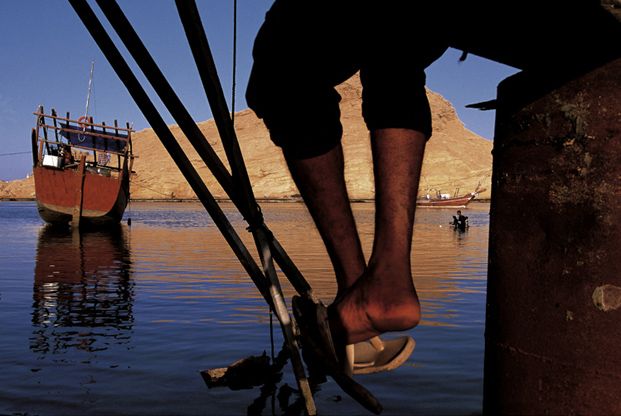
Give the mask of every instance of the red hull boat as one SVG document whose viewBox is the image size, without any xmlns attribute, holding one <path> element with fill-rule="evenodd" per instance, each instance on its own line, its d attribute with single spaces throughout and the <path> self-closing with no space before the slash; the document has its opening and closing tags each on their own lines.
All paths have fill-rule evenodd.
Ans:
<svg viewBox="0 0 621 416">
<path fill-rule="evenodd" d="M 461 196 L 451 197 L 449 195 L 438 193 L 433 198 L 429 195 L 423 198 L 419 198 L 416 202 L 418 207 L 426 207 L 449 208 L 463 208 L 479 194 L 486 189 L 477 187 L 474 191 Z"/>
<path fill-rule="evenodd" d="M 51 115 L 46 115 L 40 106 L 37 116 L 37 125 L 32 131 L 32 138 L 35 190 L 38 211 L 43 220 L 52 224 L 70 224 L 75 227 L 84 226 L 101 226 L 120 222 L 130 197 L 130 177 L 133 161 L 131 138 L 132 129 L 118 127 L 117 122 L 112 126 L 93 123 L 93 118 L 73 120 L 69 117 L 59 117 L 53 109 Z"/>
</svg>

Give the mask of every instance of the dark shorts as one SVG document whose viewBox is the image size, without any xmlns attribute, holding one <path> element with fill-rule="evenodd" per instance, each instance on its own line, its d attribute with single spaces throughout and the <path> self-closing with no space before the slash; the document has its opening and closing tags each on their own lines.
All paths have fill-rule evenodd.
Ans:
<svg viewBox="0 0 621 416">
<path fill-rule="evenodd" d="M 428 138 L 431 134 L 431 115 L 425 91 L 425 68 L 440 56 L 447 48 L 446 42 L 438 36 L 439 29 L 428 27 L 429 13 L 438 13 L 417 1 L 315 0 L 276 0 L 256 38 L 253 52 L 254 62 L 246 95 L 248 104 L 265 123 L 275 144 L 281 147 L 289 158 L 306 158 L 320 155 L 334 148 L 340 141 L 342 134 L 339 105 L 340 97 L 334 88 L 360 70 L 362 86 L 362 111 L 365 122 L 370 130 L 385 128 L 406 128 L 423 132 Z"/>
</svg>

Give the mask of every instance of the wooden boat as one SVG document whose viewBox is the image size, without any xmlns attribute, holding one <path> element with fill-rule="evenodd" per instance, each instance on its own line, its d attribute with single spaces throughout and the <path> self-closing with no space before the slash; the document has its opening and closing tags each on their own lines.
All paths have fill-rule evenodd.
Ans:
<svg viewBox="0 0 621 416">
<path fill-rule="evenodd" d="M 428 194 L 425 197 L 417 199 L 416 203 L 418 207 L 426 207 L 449 208 L 463 208 L 479 194 L 486 190 L 478 186 L 474 191 L 464 195 L 458 196 L 450 196 L 450 194 L 443 194 L 438 191 L 434 197 Z"/>
<path fill-rule="evenodd" d="M 39 107 L 36 113 L 36 127 L 32 129 L 32 137 L 33 169 L 37 207 L 41 218 L 48 223 L 66 225 L 70 222 L 73 227 L 88 226 L 100 226 L 120 222 L 130 197 L 130 176 L 134 157 L 132 152 L 131 135 L 133 131 L 127 123 L 125 128 L 119 127 L 116 119 L 113 126 L 108 126 L 104 123 L 94 124 L 92 117 L 81 117 L 77 120 L 71 119 L 69 113 L 64 117 L 59 117 L 53 108 L 50 115 L 44 113 L 43 107 Z"/>
</svg>

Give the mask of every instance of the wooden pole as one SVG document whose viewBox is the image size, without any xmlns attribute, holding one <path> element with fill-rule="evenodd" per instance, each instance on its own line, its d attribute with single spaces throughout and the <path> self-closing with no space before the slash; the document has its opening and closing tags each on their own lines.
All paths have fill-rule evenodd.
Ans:
<svg viewBox="0 0 621 416">
<path fill-rule="evenodd" d="M 264 273 L 271 281 L 270 290 L 275 306 L 275 311 L 284 333 L 286 342 L 291 354 L 292 365 L 300 391 L 305 400 L 307 414 L 316 414 L 316 409 L 309 383 L 306 377 L 298 346 L 295 340 L 294 331 L 290 316 L 287 310 L 278 278 L 272 262 L 272 254 L 269 243 L 270 236 L 266 230 L 262 214 L 256 202 L 236 135 L 230 113 L 227 106 L 205 32 L 194 1 L 177 0 L 176 5 L 202 81 L 231 169 L 235 186 L 241 198 L 242 211 L 248 215 L 247 220 L 250 225 L 263 266 Z M 310 290 L 303 295 L 311 296 Z"/>
<path fill-rule="evenodd" d="M 90 130 L 91 134 L 90 134 L 92 142 L 93 156 L 93 166 L 97 166 L 98 165 L 97 158 L 97 154 L 96 137 L 91 133 L 95 133 L 95 128 L 93 124 L 93 118 L 89 116 L 88 119 L 88 123 L 90 123 Z"/>
<path fill-rule="evenodd" d="M 234 179 L 211 146 L 165 77 L 116 2 L 112 1 L 98 1 L 98 4 L 158 95 L 180 127 L 203 161 L 250 225 L 256 227 L 264 225 L 257 203 L 246 199 L 248 195 L 254 200 L 249 180 L 244 179 L 242 187 L 234 183 L 239 179 Z M 311 287 L 297 268 L 284 249 L 270 231 L 266 228 L 266 233 L 275 259 L 298 293 L 309 296 L 311 292 Z M 240 160 L 231 155 L 229 144 L 232 136 L 237 141 L 230 119 L 230 115 L 223 113 L 228 111 L 219 86 L 220 95 L 217 100 L 210 98 L 210 102 L 223 143 L 227 144 L 229 162 Z M 235 172 L 240 172 L 239 163 L 233 167 Z M 215 83 L 211 79 L 204 82 Z M 213 61 L 209 53 L 209 58 L 212 65 Z M 220 104 L 224 101 L 224 107 Z"/>
<path fill-rule="evenodd" d="M 35 128 L 34 127 L 31 131 L 31 147 L 33 162 L 33 167 L 35 167 L 38 165 L 39 157 L 38 147 L 37 143 L 38 139 L 37 133 Z"/>
<path fill-rule="evenodd" d="M 48 154 L 50 153 L 50 149 L 49 144 L 47 138 L 47 128 L 45 125 L 44 110 L 43 105 L 39 106 L 39 112 L 38 110 L 39 115 L 37 119 L 37 124 L 39 128 L 41 128 L 44 139 L 45 148 Z"/>
<path fill-rule="evenodd" d="M 128 90 L 130 94 L 141 110 L 159 138 L 209 214 L 246 271 L 253 281 L 268 304 L 272 307 L 272 303 L 266 280 L 261 271 L 212 195 L 207 188 L 178 143 L 146 93 L 88 4 L 85 0 L 68 0 L 87 29 L 98 45 L 117 74 Z"/>
<path fill-rule="evenodd" d="M 272 307 L 280 322 L 291 353 L 292 363 L 298 384 L 306 403 L 307 413 L 312 414 L 316 413 L 309 384 L 304 372 L 301 358 L 295 341 L 292 323 L 285 304 L 280 285 L 273 263 L 269 240 L 272 234 L 265 230 L 262 216 L 254 198 L 243 160 L 233 131 L 230 128 L 222 138 L 233 173 L 232 178 L 232 183 L 229 175 L 224 175 L 225 170 L 219 167 L 221 163 L 200 132 L 198 128 L 191 118 L 174 92 L 167 82 L 122 11 L 114 1 L 96 1 L 131 53 L 142 55 L 136 61 L 144 68 L 148 62 L 149 66 L 145 72 L 147 76 L 151 75 L 150 81 L 154 86 L 160 84 L 168 86 L 167 93 L 174 101 L 171 111 L 177 114 L 184 120 L 191 120 L 191 125 L 184 123 L 191 133 L 189 137 L 204 139 L 195 141 L 207 164 L 213 166 L 218 178 L 225 180 L 230 192 L 235 196 L 233 200 L 243 207 L 239 210 L 245 215 L 252 231 L 263 267 L 263 275 L 267 277 L 269 282 L 268 286 Z M 180 9 L 180 15 L 183 21 L 183 14 Z"/>
<path fill-rule="evenodd" d="M 264 267 L 264 273 L 256 269 L 256 265 L 247 252 L 245 247 L 239 240 L 237 235 L 213 198 L 148 97 L 86 1 L 82 0 L 68 0 L 136 102 L 190 185 L 212 217 L 217 226 L 244 266 L 271 308 L 277 312 L 285 336 L 294 353 L 297 349 L 293 340 L 291 327 L 285 328 L 291 324 L 289 320 L 275 272 L 269 258 L 270 249 L 274 249 L 277 259 L 289 264 L 282 268 L 293 275 L 297 272 L 299 279 L 294 284 L 297 290 L 304 292 L 307 296 L 311 296 L 310 287 L 263 223 L 255 227 L 255 238 Z M 353 397 L 370 410 L 378 412 L 381 407 L 375 398 L 363 387 L 351 379 L 338 383 Z M 300 361 L 296 364 L 292 358 L 297 381 L 305 400 L 307 413 L 312 414 L 316 412 L 311 392 Z M 243 207 L 241 197 L 233 197 L 233 201 Z M 121 33 L 127 34 L 132 25 L 124 28 Z M 103 9 L 109 2 L 99 4 Z M 239 210 L 245 215 L 252 212 L 244 212 L 243 208 Z M 244 197 L 255 197 L 247 193 Z M 249 221 L 252 227 L 255 223 Z M 264 244 L 267 239 L 270 244 Z"/>
<path fill-rule="evenodd" d="M 83 202 L 85 178 L 86 171 L 85 168 L 86 156 L 82 155 L 80 159 L 79 165 L 77 170 L 75 174 L 77 177 L 78 186 L 76 186 L 76 192 L 71 224 L 74 231 L 79 229 L 82 215 L 83 207 Z"/>
<path fill-rule="evenodd" d="M 55 109 L 52 108 L 51 111 L 53 124 L 54 126 L 54 133 L 56 142 L 59 142 L 58 132 L 57 119 L 57 115 Z"/>
</svg>

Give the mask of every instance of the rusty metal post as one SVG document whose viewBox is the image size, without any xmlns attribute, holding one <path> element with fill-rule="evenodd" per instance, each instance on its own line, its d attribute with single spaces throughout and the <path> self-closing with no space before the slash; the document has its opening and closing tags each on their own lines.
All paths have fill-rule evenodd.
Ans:
<svg viewBox="0 0 621 416">
<path fill-rule="evenodd" d="M 621 63 L 621 58 L 563 82 L 555 73 L 536 78 L 522 73 L 503 81 L 499 86 L 493 169 L 486 334 L 484 413 L 489 415 L 512 414 L 621 414 Z"/>
</svg>

